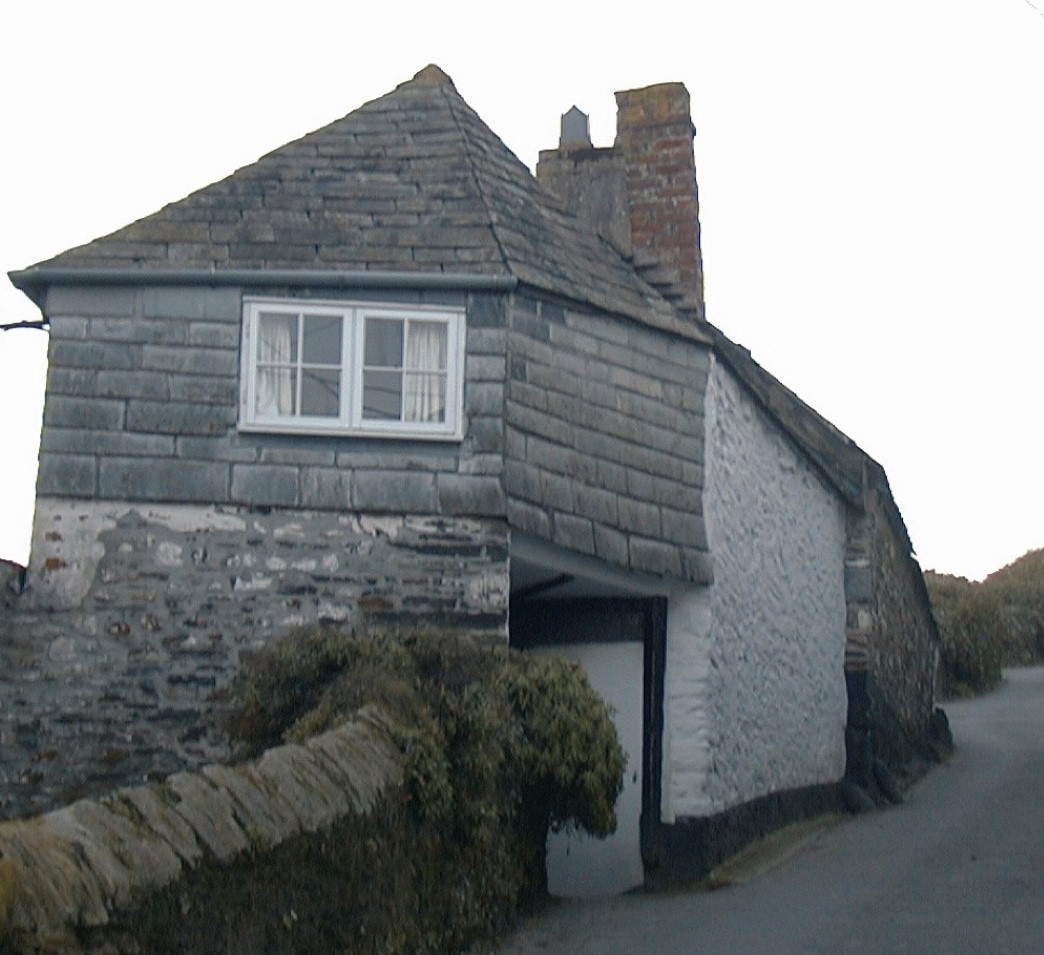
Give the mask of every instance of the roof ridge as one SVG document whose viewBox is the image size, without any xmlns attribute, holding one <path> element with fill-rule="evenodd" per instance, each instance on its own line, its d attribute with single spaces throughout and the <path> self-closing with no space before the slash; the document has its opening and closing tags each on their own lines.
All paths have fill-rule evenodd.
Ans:
<svg viewBox="0 0 1044 955">
<path fill-rule="evenodd" d="M 518 277 L 516 271 L 513 267 L 509 253 L 502 240 L 497 227 L 497 218 L 488 192 L 479 173 L 477 163 L 473 154 L 473 147 L 469 127 L 462 122 L 457 111 L 459 105 L 469 110 L 471 109 L 450 80 L 449 85 L 456 97 L 450 96 L 444 86 L 442 92 L 445 97 L 450 114 L 465 147 L 465 157 L 470 175 L 481 199 L 491 233 L 504 265 L 511 275 Z"/>
</svg>

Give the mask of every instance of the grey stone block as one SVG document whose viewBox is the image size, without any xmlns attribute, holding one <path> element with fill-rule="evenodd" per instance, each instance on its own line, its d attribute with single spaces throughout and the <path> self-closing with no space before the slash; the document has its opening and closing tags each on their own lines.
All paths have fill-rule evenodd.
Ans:
<svg viewBox="0 0 1044 955">
<path fill-rule="evenodd" d="M 482 328 L 497 328 L 502 327 L 506 324 L 507 308 L 507 299 L 501 295 L 474 295 L 467 309 L 466 323 L 469 327 Z"/>
<path fill-rule="evenodd" d="M 186 340 L 187 329 L 183 323 L 172 321 L 159 321 L 131 317 L 125 318 L 99 317 L 91 319 L 88 335 L 92 340 L 133 342 L 159 344 L 183 344 Z"/>
<path fill-rule="evenodd" d="M 458 471 L 461 475 L 474 475 L 497 476 L 502 475 L 504 468 L 504 459 L 501 455 L 493 453 L 480 454 L 465 456 L 460 459 Z"/>
<path fill-rule="evenodd" d="M 262 463 L 269 464 L 303 466 L 303 465 L 333 468 L 335 464 L 336 454 L 332 448 L 312 447 L 300 447 L 291 442 L 273 447 L 269 447 L 262 443 L 259 449 L 259 459 Z"/>
<path fill-rule="evenodd" d="M 510 423 L 515 424 L 515 414 L 517 409 L 533 409 L 543 412 L 548 411 L 549 401 L 555 394 L 544 387 L 532 385 L 527 382 L 512 379 L 506 387 L 507 403 L 505 407 L 505 415 Z"/>
<path fill-rule="evenodd" d="M 51 343 L 60 339 L 85 340 L 88 336 L 89 320 L 85 318 L 62 316 L 50 316 L 49 338 Z"/>
<path fill-rule="evenodd" d="M 51 395 L 45 404 L 44 427 L 77 428 L 89 430 L 116 430 L 123 427 L 125 406 L 123 401 L 103 399 L 84 400 L 67 396 Z"/>
<path fill-rule="evenodd" d="M 658 540 L 632 536 L 629 540 L 630 565 L 636 571 L 680 578 L 682 569 L 681 553 L 678 547 Z"/>
<path fill-rule="evenodd" d="M 472 418 L 468 426 L 466 436 L 466 446 L 469 453 L 483 453 L 498 452 L 502 450 L 504 437 L 504 420 L 498 416 Z"/>
<path fill-rule="evenodd" d="M 522 461 L 527 460 L 527 440 L 525 435 L 517 429 L 511 426 L 509 421 L 505 428 L 505 434 L 504 449 L 506 458 Z"/>
<path fill-rule="evenodd" d="M 603 460 L 596 460 L 596 478 L 595 483 L 601 488 L 619 493 L 627 493 L 627 486 L 628 469 L 619 463 Z"/>
<path fill-rule="evenodd" d="M 187 340 L 190 346 L 237 349 L 239 347 L 242 331 L 238 321 L 225 323 L 198 321 L 189 322 Z"/>
<path fill-rule="evenodd" d="M 618 504 L 619 526 L 623 530 L 655 539 L 659 539 L 662 533 L 660 509 L 654 505 L 625 498 L 620 498 Z"/>
<path fill-rule="evenodd" d="M 508 345 L 507 350 L 512 359 L 518 358 L 523 360 L 531 366 L 535 365 L 550 368 L 554 360 L 555 351 L 547 342 L 531 338 L 513 329 L 508 336 Z"/>
<path fill-rule="evenodd" d="M 496 381 L 503 382 L 506 377 L 506 358 L 500 356 L 482 355 L 473 355 L 466 356 L 465 371 L 465 377 L 467 381 Z"/>
<path fill-rule="evenodd" d="M 507 460 L 504 466 L 504 486 L 508 494 L 535 503 L 541 502 L 543 498 L 542 481 L 543 472 L 539 468 L 514 460 Z"/>
<path fill-rule="evenodd" d="M 697 493 L 681 482 L 654 476 L 638 470 L 628 470 L 627 475 L 627 494 L 633 499 L 661 505 L 673 506 L 679 509 L 686 509 L 686 501 L 692 499 L 692 507 L 697 504 Z"/>
<path fill-rule="evenodd" d="M 594 553 L 597 557 L 622 567 L 629 567 L 629 558 L 628 539 L 626 535 L 615 528 L 595 523 L 593 527 L 594 545 Z"/>
<path fill-rule="evenodd" d="M 190 375 L 175 374 L 170 376 L 170 397 L 176 401 L 223 405 L 236 408 L 239 396 L 239 382 L 234 378 L 226 376 Z"/>
<path fill-rule="evenodd" d="M 569 448 L 573 443 L 573 425 L 557 413 L 552 400 L 549 412 L 542 411 L 512 402 L 510 406 L 510 422 L 513 426 L 526 433 Z"/>
<path fill-rule="evenodd" d="M 466 336 L 466 352 L 472 355 L 503 356 L 506 350 L 507 342 L 507 336 L 504 330 L 497 328 L 479 328 L 468 326 Z"/>
<path fill-rule="evenodd" d="M 49 351 L 50 360 L 55 366 L 103 369 L 133 369 L 141 366 L 142 345 L 123 343 L 107 343 L 88 341 L 52 340 Z"/>
<path fill-rule="evenodd" d="M 595 549 L 593 527 L 589 520 L 568 514 L 555 513 L 553 517 L 553 540 L 557 544 L 571 550 L 586 554 L 595 554 Z"/>
<path fill-rule="evenodd" d="M 130 316 L 135 314 L 137 306 L 135 289 L 98 286 L 83 286 L 59 285 L 48 288 L 45 311 L 51 317 L 64 315 L 83 316 Z"/>
<path fill-rule="evenodd" d="M 99 373 L 92 369 L 68 368 L 52 365 L 48 368 L 46 388 L 48 395 L 87 395 L 94 394 Z"/>
<path fill-rule="evenodd" d="M 234 426 L 236 409 L 232 406 L 213 405 L 178 402 L 156 402 L 132 399 L 128 402 L 127 415 L 127 430 L 151 433 L 182 435 L 214 435 L 224 433 Z"/>
<path fill-rule="evenodd" d="M 691 462 L 683 462 L 681 478 L 682 483 L 689 487 L 702 489 L 704 487 L 705 473 L 704 465 Z"/>
<path fill-rule="evenodd" d="M 604 378 L 584 378 L 579 380 L 580 395 L 584 402 L 592 406 L 597 406 L 602 409 L 609 409 L 616 411 L 621 408 L 627 410 L 622 404 L 624 393 L 608 384 Z"/>
<path fill-rule="evenodd" d="M 203 289 L 195 287 L 156 287 L 142 290 L 142 314 L 149 318 L 222 320 L 236 324 L 241 320 L 242 308 L 242 290 L 238 288 Z"/>
<path fill-rule="evenodd" d="M 237 464 L 232 466 L 231 496 L 233 501 L 241 504 L 279 506 L 295 506 L 298 501 L 299 472 L 295 467 L 255 464 Z"/>
<path fill-rule="evenodd" d="M 541 499 L 544 506 L 560 511 L 570 513 L 574 512 L 573 482 L 569 477 L 544 472 L 541 477 Z"/>
<path fill-rule="evenodd" d="M 192 348 L 158 345 L 143 345 L 142 350 L 142 368 L 160 371 L 186 372 L 192 374 L 228 376 L 238 381 L 238 353 L 230 349 L 207 348 L 199 347 Z"/>
<path fill-rule="evenodd" d="M 456 445 L 437 443 L 418 443 L 416 447 L 405 449 L 398 445 L 378 441 L 365 445 L 360 449 L 337 453 L 336 466 L 360 470 L 455 472 L 458 468 L 459 451 Z"/>
<path fill-rule="evenodd" d="M 403 513 L 430 513 L 434 511 L 437 503 L 436 498 L 435 478 L 433 474 L 389 471 L 358 472 L 353 489 L 353 505 L 360 510 Z"/>
<path fill-rule="evenodd" d="M 510 325 L 513 334 L 521 335 L 528 340 L 546 343 L 550 343 L 550 331 L 549 322 L 541 316 L 526 312 L 516 310 L 512 315 Z"/>
<path fill-rule="evenodd" d="M 39 467 L 37 481 L 37 493 L 59 496 L 86 497 L 93 497 L 97 490 L 97 459 L 89 455 L 62 454 L 42 451 L 39 458 Z"/>
<path fill-rule="evenodd" d="M 229 498 L 229 468 L 228 464 L 178 460 L 159 460 L 124 458 L 104 458 L 99 465 L 99 493 L 101 497 L 116 500 L 133 500 L 170 502 L 226 503 Z"/>
<path fill-rule="evenodd" d="M 662 518 L 663 536 L 665 540 L 701 550 L 707 550 L 707 540 L 704 522 L 702 516 L 696 512 L 687 512 L 664 507 L 662 511 Z M 684 502 L 680 500 L 676 503 L 680 504 Z"/>
<path fill-rule="evenodd" d="M 449 515 L 463 515 L 495 517 L 504 515 L 506 508 L 506 500 L 503 486 L 498 478 L 490 477 L 474 477 L 446 474 L 440 474 L 437 479 L 438 513 Z"/>
<path fill-rule="evenodd" d="M 547 512 L 536 506 L 514 498 L 509 498 L 507 502 L 508 521 L 511 527 L 525 533 L 529 533 L 546 540 L 551 540 L 551 523 Z"/>
<path fill-rule="evenodd" d="M 601 488 L 578 482 L 574 489 L 574 499 L 576 513 L 597 522 L 614 527 L 618 521 L 617 495 Z"/>
<path fill-rule="evenodd" d="M 123 370 L 124 371 L 98 371 L 94 392 L 101 397 L 126 398 L 168 399 L 170 395 L 169 379 L 167 375 L 152 372 Z"/>
<path fill-rule="evenodd" d="M 561 444 L 551 442 L 529 432 L 526 439 L 526 458 L 527 462 L 542 469 L 556 473 L 571 474 L 575 472 L 576 467 L 573 460 L 576 456 L 574 450 Z"/>
<path fill-rule="evenodd" d="M 682 564 L 682 572 L 684 579 L 698 584 L 710 585 L 714 583 L 714 566 L 712 556 L 705 552 L 688 549 L 683 549 L 681 554 Z"/>
<path fill-rule="evenodd" d="M 561 325 L 550 325 L 550 342 L 555 348 L 566 349 L 573 352 L 590 356 L 597 356 L 599 348 L 599 341 L 591 336 Z"/>
<path fill-rule="evenodd" d="M 300 474 L 300 501 L 302 506 L 346 511 L 352 507 L 352 487 L 354 475 L 350 470 L 327 467 L 303 467 Z"/>
<path fill-rule="evenodd" d="M 625 345 L 629 343 L 630 337 L 629 332 L 634 323 L 630 321 L 613 318 L 600 314 L 569 311 L 565 317 L 566 326 L 593 338 Z"/>
<path fill-rule="evenodd" d="M 244 463 L 257 461 L 260 456 L 260 448 L 252 443 L 244 443 L 242 435 L 225 433 L 219 436 L 209 437 L 184 436 L 180 435 L 176 436 L 175 452 L 178 457 L 206 461 L 218 461 L 234 463 Z"/>
<path fill-rule="evenodd" d="M 121 431 L 98 431 L 58 428 L 45 428 L 41 437 L 41 449 L 61 453 L 120 456 L 146 456 L 169 457 L 174 455 L 175 441 L 174 436 L 138 434 Z"/>
<path fill-rule="evenodd" d="M 504 410 L 504 385 L 499 382 L 468 382 L 465 387 L 464 400 L 465 415 L 486 416 L 502 415 Z"/>
</svg>

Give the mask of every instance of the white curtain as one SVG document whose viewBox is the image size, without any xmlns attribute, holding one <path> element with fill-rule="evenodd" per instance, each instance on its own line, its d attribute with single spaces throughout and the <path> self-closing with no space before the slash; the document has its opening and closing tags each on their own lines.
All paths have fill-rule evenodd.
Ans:
<svg viewBox="0 0 1044 955">
<path fill-rule="evenodd" d="M 448 330 L 446 324 L 433 322 L 411 322 L 408 327 L 404 381 L 403 414 L 405 421 L 426 422 L 440 422 L 445 420 L 446 408 L 446 377 L 448 342 Z"/>
<path fill-rule="evenodd" d="M 296 324 L 297 316 L 281 316 L 268 314 L 263 316 L 258 324 L 258 363 L 256 389 L 256 413 L 260 416 L 286 416 L 294 414 L 294 390 L 293 368 L 289 366 L 292 360 L 292 323 Z"/>
</svg>

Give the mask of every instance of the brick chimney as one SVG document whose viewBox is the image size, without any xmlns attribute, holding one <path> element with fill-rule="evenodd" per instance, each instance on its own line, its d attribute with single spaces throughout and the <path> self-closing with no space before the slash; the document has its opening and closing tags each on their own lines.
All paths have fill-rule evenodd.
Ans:
<svg viewBox="0 0 1044 955">
<path fill-rule="evenodd" d="M 596 228 L 632 261 L 639 273 L 681 309 L 698 319 L 705 317 L 698 200 L 689 94 L 682 83 L 666 83 L 617 93 L 617 135 L 613 148 L 595 148 L 582 136 L 566 136 L 567 127 L 575 130 L 576 107 L 563 117 L 563 137 L 558 149 L 540 151 L 536 177 L 561 197 L 573 213 Z"/>
</svg>

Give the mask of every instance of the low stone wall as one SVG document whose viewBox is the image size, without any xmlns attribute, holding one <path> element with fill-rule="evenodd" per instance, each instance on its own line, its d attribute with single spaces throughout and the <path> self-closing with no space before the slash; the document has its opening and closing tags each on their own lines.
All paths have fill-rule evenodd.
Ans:
<svg viewBox="0 0 1044 955">
<path fill-rule="evenodd" d="M 193 773 L 177 773 L 161 784 L 121 790 L 100 800 L 83 800 L 43 816 L 0 824 L 0 951 L 17 955 L 46 951 L 54 955 L 181 950 L 194 932 L 212 936 L 219 951 L 295 950 L 294 945 L 270 948 L 271 942 L 231 931 L 238 922 L 283 925 L 288 932 L 306 913 L 306 904 L 322 906 L 321 898 L 285 903 L 286 911 L 223 911 L 226 896 L 213 886 L 226 881 L 237 888 L 226 897 L 232 909 L 242 908 L 243 892 L 250 893 L 253 871 L 265 875 L 265 859 L 280 857 L 305 840 L 314 866 L 331 833 L 368 815 L 402 778 L 400 754 L 379 711 L 367 709 L 353 722 L 305 742 L 271 749 L 256 761 L 237 766 L 212 765 Z M 321 866 L 310 878 L 317 883 L 325 876 Z M 268 901 L 272 909 L 284 904 L 273 894 Z M 309 876 L 307 863 L 294 877 Z M 195 914 L 201 925 L 185 924 Z"/>
</svg>

